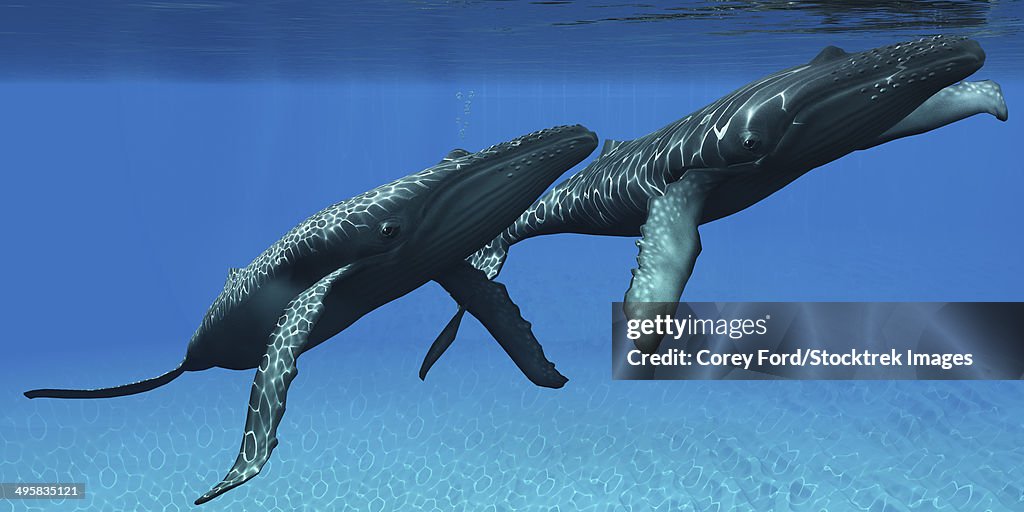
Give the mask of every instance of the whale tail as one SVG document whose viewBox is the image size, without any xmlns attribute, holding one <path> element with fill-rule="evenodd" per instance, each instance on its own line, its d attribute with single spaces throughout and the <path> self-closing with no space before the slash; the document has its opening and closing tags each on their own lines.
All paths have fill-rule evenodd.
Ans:
<svg viewBox="0 0 1024 512">
<path fill-rule="evenodd" d="M 496 278 L 507 258 L 510 245 L 506 233 L 502 233 L 486 246 L 479 250 L 468 258 L 469 263 L 474 267 L 484 272 L 488 279 L 492 280 Z M 421 380 L 425 379 L 426 375 L 435 362 L 439 359 L 454 341 L 458 333 L 462 318 L 465 312 L 465 307 L 460 304 L 457 311 L 442 331 L 436 338 L 429 349 L 421 365 L 419 376 Z"/>
<path fill-rule="evenodd" d="M 95 389 L 39 389 L 27 391 L 23 394 L 29 399 L 40 398 L 83 399 L 106 398 L 125 396 L 146 392 L 166 384 L 178 377 L 185 371 L 183 363 L 176 368 L 159 376 L 144 380 L 114 387 Z"/>
</svg>

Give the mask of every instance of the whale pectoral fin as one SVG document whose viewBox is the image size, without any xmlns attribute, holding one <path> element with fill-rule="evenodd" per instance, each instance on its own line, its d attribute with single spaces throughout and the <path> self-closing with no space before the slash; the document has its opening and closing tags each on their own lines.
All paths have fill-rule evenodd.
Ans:
<svg viewBox="0 0 1024 512">
<path fill-rule="evenodd" d="M 632 271 L 633 276 L 624 300 L 624 313 L 629 320 L 653 319 L 659 315 L 671 315 L 692 272 L 701 248 L 700 236 L 697 228 L 702 214 L 705 197 L 709 188 L 705 177 L 694 175 L 669 185 L 664 195 L 649 199 L 647 222 L 641 227 L 641 237 L 637 242 L 639 252 L 637 257 L 638 267 Z M 661 335 L 645 335 L 635 341 L 637 348 L 648 353 L 655 353 L 661 340 Z"/>
<path fill-rule="evenodd" d="M 509 296 L 503 284 L 489 280 L 484 272 L 463 261 L 434 279 L 445 288 L 457 302 L 479 320 L 531 382 L 541 387 L 560 388 L 569 380 L 561 375 L 544 355 L 542 347 L 532 333 L 530 323 L 523 318 L 518 307 Z"/>
<path fill-rule="evenodd" d="M 964 82 L 943 88 L 927 100 L 894 126 L 859 149 L 867 149 L 893 140 L 927 132 L 977 114 L 988 113 L 1002 121 L 1008 120 L 1008 111 L 1000 84 L 990 80 L 974 82 Z"/>
<path fill-rule="evenodd" d="M 431 345 L 421 365 L 419 376 L 423 381 L 430 369 L 449 347 L 454 341 L 457 335 L 460 324 L 466 310 L 460 305 L 456 313 Z"/>
<path fill-rule="evenodd" d="M 499 235 L 487 245 L 466 259 L 470 264 L 484 272 L 489 279 L 493 279 L 500 271 L 508 255 L 509 243 L 503 235 Z M 465 308 L 460 305 L 457 312 L 434 341 L 424 359 L 419 374 L 422 381 L 430 369 L 456 339 Z"/>
<path fill-rule="evenodd" d="M 259 473 L 277 444 L 276 431 L 284 412 L 288 387 L 297 374 L 296 359 L 305 349 L 310 333 L 324 311 L 324 300 L 334 282 L 353 266 L 349 265 L 337 270 L 326 276 L 292 300 L 279 320 L 267 346 L 267 351 L 263 357 L 257 370 L 250 396 L 249 406 L 241 448 L 234 464 L 222 481 L 196 501 L 196 505 L 204 503 L 245 482 Z"/>
</svg>

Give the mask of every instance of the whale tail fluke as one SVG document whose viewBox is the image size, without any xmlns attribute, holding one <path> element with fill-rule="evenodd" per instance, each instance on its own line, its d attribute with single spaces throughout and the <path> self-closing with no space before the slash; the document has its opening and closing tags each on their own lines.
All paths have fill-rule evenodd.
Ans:
<svg viewBox="0 0 1024 512">
<path fill-rule="evenodd" d="M 95 389 L 37 389 L 28 391 L 23 394 L 29 399 L 40 398 L 83 399 L 108 398 L 131 395 L 146 392 L 166 384 L 181 375 L 185 371 L 183 363 L 176 368 L 159 376 L 144 380 L 114 387 Z"/>
</svg>

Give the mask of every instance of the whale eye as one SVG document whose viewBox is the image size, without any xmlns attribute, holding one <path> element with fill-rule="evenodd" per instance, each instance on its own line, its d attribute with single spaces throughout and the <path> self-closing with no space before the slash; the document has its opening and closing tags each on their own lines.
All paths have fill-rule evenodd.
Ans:
<svg viewBox="0 0 1024 512">
<path fill-rule="evenodd" d="M 748 137 L 743 140 L 742 144 L 743 148 L 749 151 L 755 151 L 759 148 L 760 144 L 760 140 L 755 137 Z"/>
<path fill-rule="evenodd" d="M 382 239 L 390 239 L 394 238 L 398 235 L 400 231 L 400 227 L 397 223 L 391 222 L 386 222 L 381 225 L 379 233 Z"/>
</svg>

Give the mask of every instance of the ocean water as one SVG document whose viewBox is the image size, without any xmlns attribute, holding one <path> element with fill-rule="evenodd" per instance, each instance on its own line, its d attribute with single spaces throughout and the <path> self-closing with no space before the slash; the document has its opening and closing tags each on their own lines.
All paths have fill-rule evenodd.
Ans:
<svg viewBox="0 0 1024 512">
<path fill-rule="evenodd" d="M 99 387 L 151 377 L 175 366 L 230 267 L 243 266 L 295 224 L 322 207 L 433 164 L 455 146 L 475 150 L 546 126 L 581 123 L 608 139 L 642 136 L 765 74 L 809 60 L 826 44 L 857 50 L 936 33 L 972 35 L 987 49 L 988 64 L 972 78 L 1000 82 L 1011 113 L 1006 124 L 984 115 L 848 156 L 813 171 L 759 204 L 702 228 L 703 250 L 684 297 L 696 301 L 1024 301 L 1024 207 L 1018 98 L 1024 98 L 1023 6 L 1018 2 L 708 2 L 600 5 L 581 2 L 413 2 L 289 3 L 78 2 L 0 6 L 0 217 L 3 229 L 3 365 L 0 381 L 0 482 L 85 482 L 86 500 L 0 502 L 0 511 L 184 511 L 227 472 L 237 453 L 253 371 L 193 372 L 147 394 L 106 400 L 26 400 L 21 392 L 38 387 Z M 427 347 L 456 308 L 445 292 L 433 283 L 383 307 L 301 358 L 274 455 L 259 476 L 200 508 L 208 510 L 672 511 L 1024 511 L 1024 388 L 1018 382 L 623 382 L 611 380 L 609 304 L 622 298 L 636 259 L 633 239 L 561 235 L 531 239 L 514 247 L 501 277 L 551 359 L 570 380 L 561 390 L 537 389 L 524 378 L 482 327 L 468 318 L 456 343 L 422 383 L 416 374 Z"/>
</svg>

